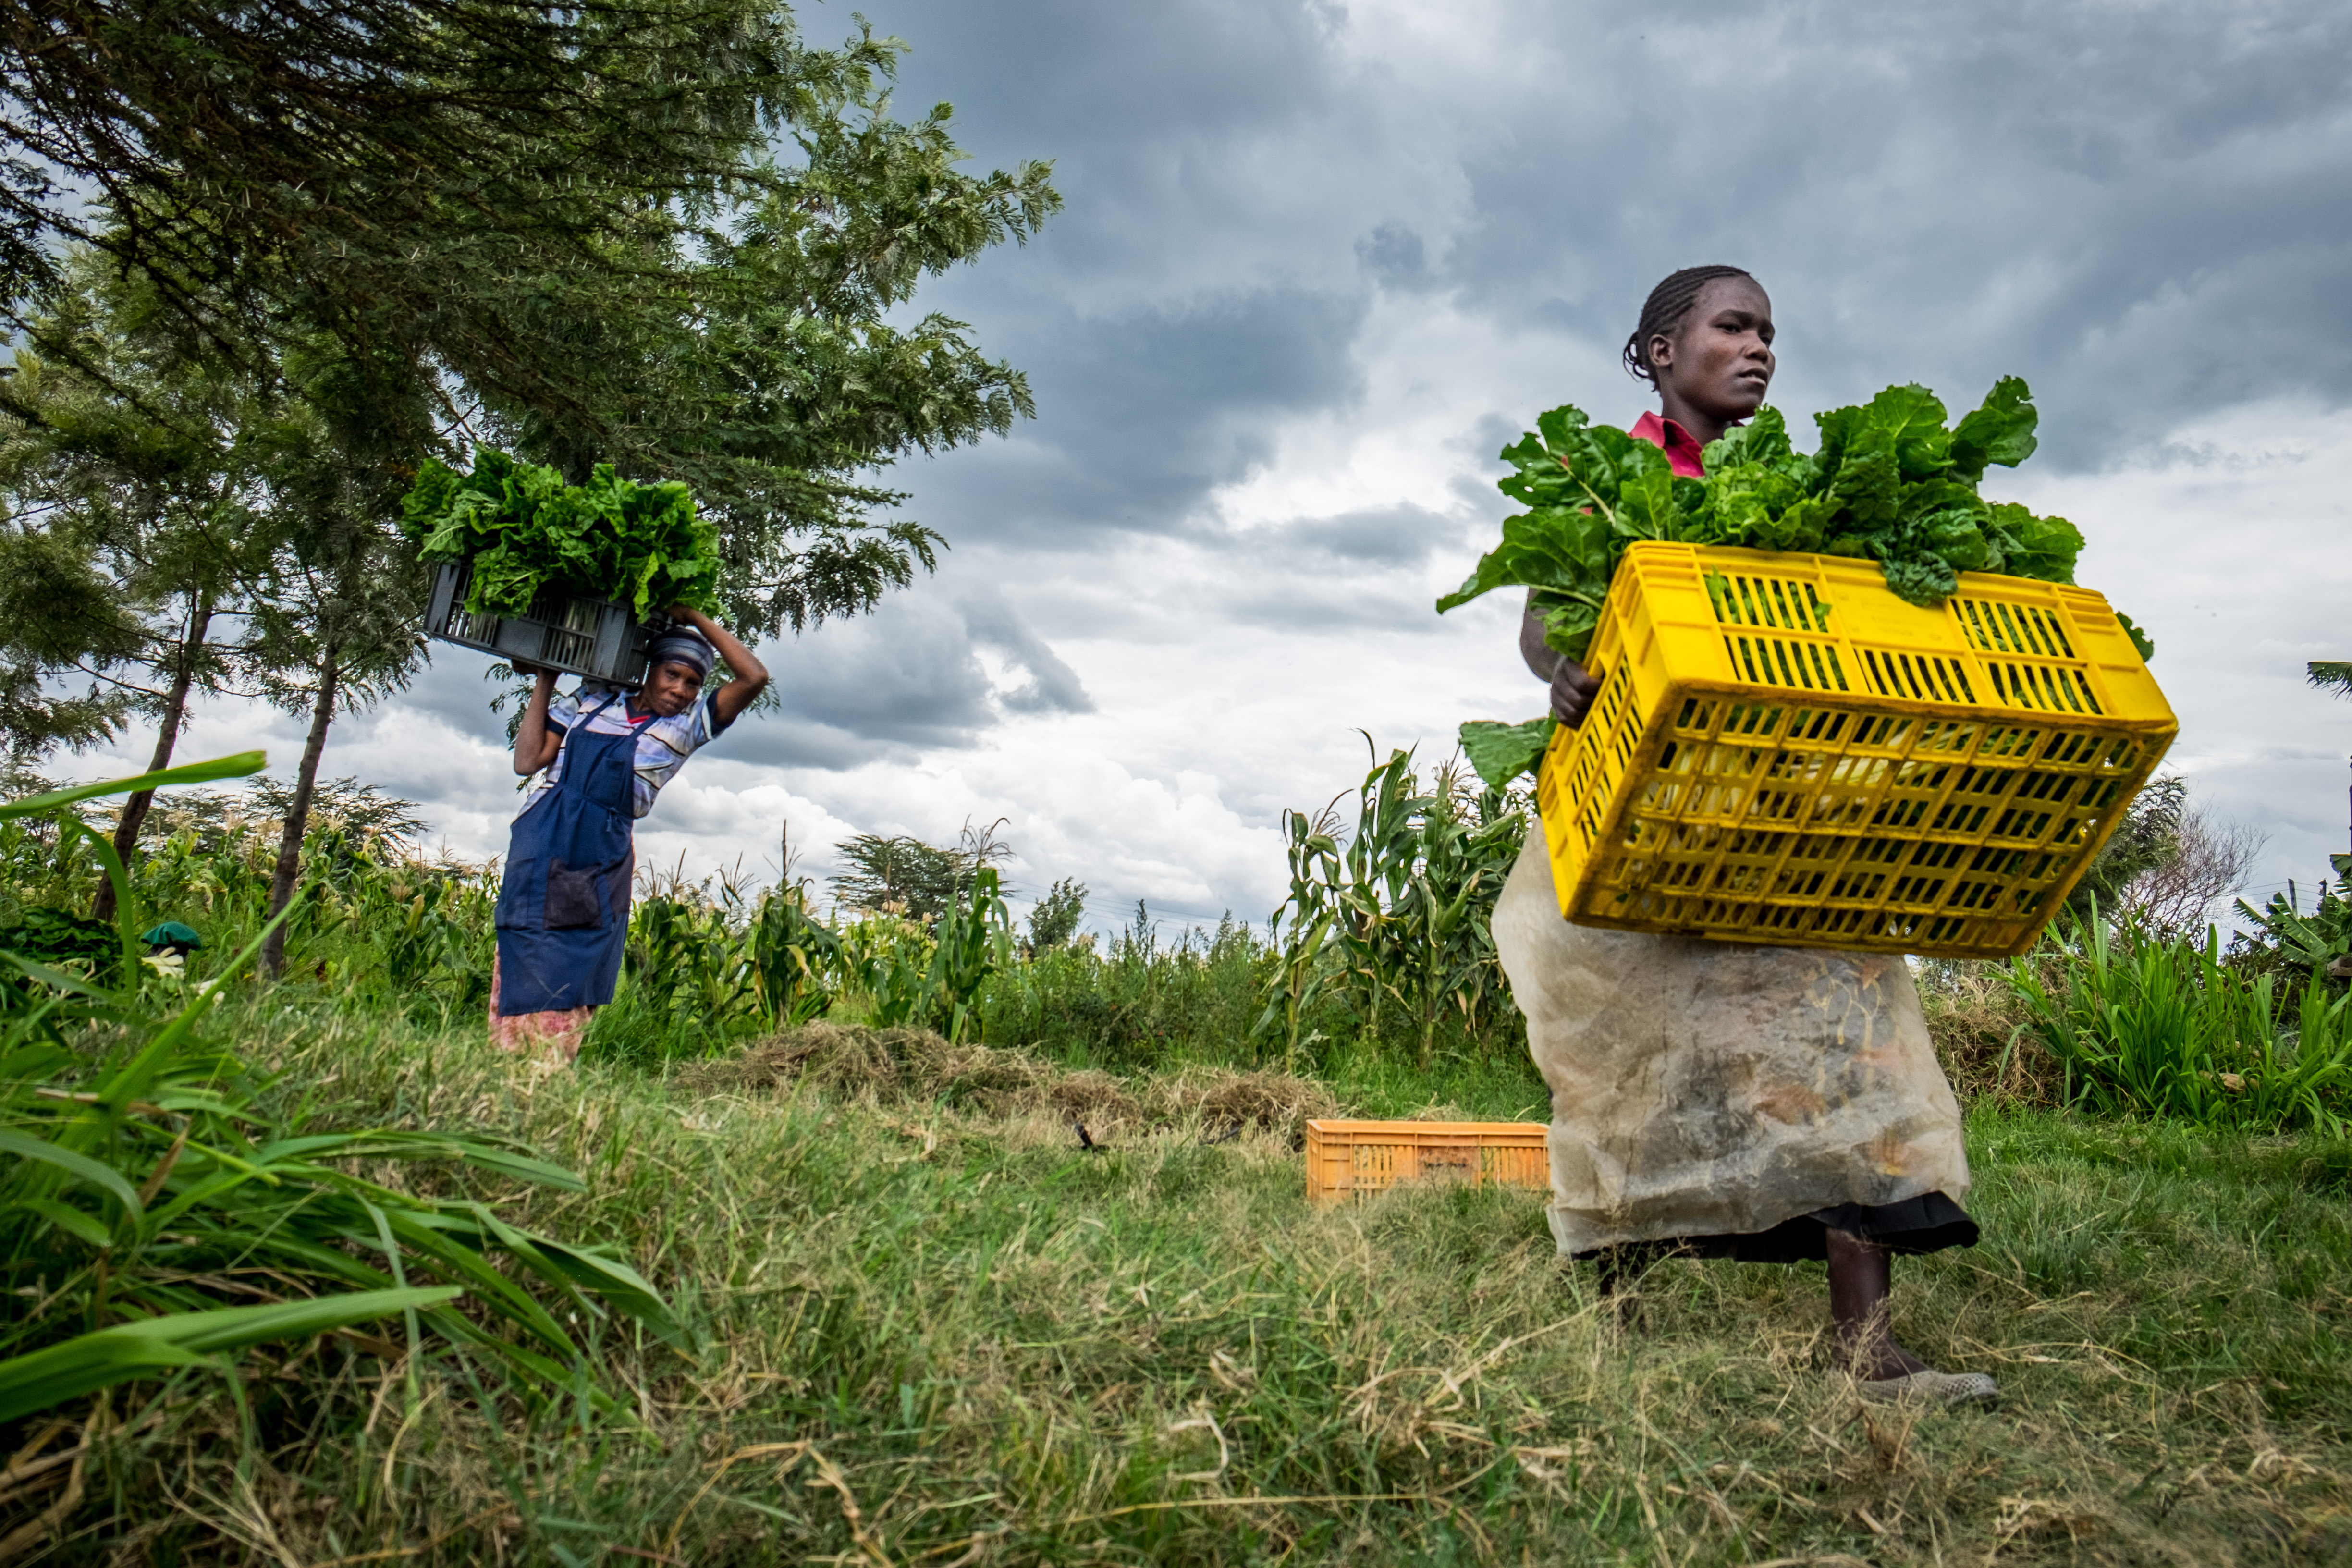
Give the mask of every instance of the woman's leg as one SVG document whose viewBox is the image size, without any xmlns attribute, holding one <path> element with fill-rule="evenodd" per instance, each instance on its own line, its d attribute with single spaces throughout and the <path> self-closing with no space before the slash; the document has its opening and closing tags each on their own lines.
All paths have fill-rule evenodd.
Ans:
<svg viewBox="0 0 2352 1568">
<path fill-rule="evenodd" d="M 1891 1255 L 1886 1248 L 1832 1227 L 1826 1231 L 1832 1310 L 1841 1363 L 1856 1378 L 1866 1382 L 1894 1379 L 1930 1369 L 1893 1340 L 1890 1323 Z"/>
<path fill-rule="evenodd" d="M 494 955 L 488 1024 L 491 1044 L 499 1049 L 532 1056 L 565 1066 L 576 1060 L 586 1029 L 595 1009 L 585 1005 L 566 1010 L 509 1015 L 499 1012 L 499 960 Z"/>
</svg>

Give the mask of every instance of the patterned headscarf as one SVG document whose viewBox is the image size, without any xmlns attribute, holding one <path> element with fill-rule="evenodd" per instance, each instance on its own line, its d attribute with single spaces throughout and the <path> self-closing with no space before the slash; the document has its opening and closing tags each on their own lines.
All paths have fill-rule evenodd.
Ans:
<svg viewBox="0 0 2352 1568">
<path fill-rule="evenodd" d="M 651 645 L 649 668 L 668 663 L 683 664 L 691 668 L 701 677 L 707 678 L 716 658 L 716 650 L 698 632 L 685 628 L 675 628 L 656 637 Z"/>
</svg>

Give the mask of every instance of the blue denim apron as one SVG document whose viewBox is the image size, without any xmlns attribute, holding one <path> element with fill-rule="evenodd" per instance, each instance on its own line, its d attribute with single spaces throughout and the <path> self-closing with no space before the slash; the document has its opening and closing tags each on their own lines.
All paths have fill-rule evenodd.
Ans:
<svg viewBox="0 0 2352 1568">
<path fill-rule="evenodd" d="M 502 1016 L 604 1005 L 613 998 L 625 948 L 633 874 L 633 788 L 636 735 L 590 733 L 589 721 L 620 698 L 617 693 L 568 730 L 561 745 L 562 763 L 557 783 L 539 795 L 516 819 L 495 919 L 500 984 L 496 1006 Z"/>
</svg>

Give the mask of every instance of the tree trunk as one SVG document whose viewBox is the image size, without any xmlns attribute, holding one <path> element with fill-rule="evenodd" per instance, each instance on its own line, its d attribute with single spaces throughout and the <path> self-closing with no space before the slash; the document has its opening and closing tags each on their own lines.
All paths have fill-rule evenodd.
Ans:
<svg viewBox="0 0 2352 1568">
<path fill-rule="evenodd" d="M 160 721 L 159 735 L 148 772 L 161 771 L 170 764 L 184 716 L 198 654 L 203 647 L 213 609 L 209 596 L 200 598 L 194 607 Z M 154 790 L 137 791 L 126 800 L 120 815 L 113 842 L 116 853 L 128 871 L 143 819 L 152 805 Z M 93 909 L 94 919 L 112 921 L 116 911 L 115 887 L 110 878 L 101 880 Z"/>
<path fill-rule="evenodd" d="M 284 824 L 268 909 L 269 917 L 275 918 L 291 900 L 299 873 L 300 852 L 318 769 L 329 725 L 332 719 L 340 670 L 339 651 L 330 644 L 321 659 L 320 686 L 296 784 Z M 283 925 L 270 932 L 263 950 L 265 973 L 275 979 L 282 970 L 285 939 Z"/>
</svg>

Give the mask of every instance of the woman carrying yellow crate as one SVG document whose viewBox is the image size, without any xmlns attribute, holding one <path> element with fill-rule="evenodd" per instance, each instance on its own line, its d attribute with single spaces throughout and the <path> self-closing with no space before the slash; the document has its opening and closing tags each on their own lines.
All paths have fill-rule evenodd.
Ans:
<svg viewBox="0 0 2352 1568">
<path fill-rule="evenodd" d="M 1936 1060 L 1910 973 L 1900 956 L 1752 945 L 1579 927 L 1562 920 L 1540 834 L 1518 859 L 1493 918 L 1496 948 L 1528 1026 L 1531 1050 L 1551 1089 L 1552 1227 L 1563 1255 L 1598 1258 L 1612 1271 L 1666 1254 L 1768 1261 L 1826 1260 L 1841 1361 L 1866 1396 L 1958 1403 L 1995 1399 L 1992 1378 L 1934 1371 L 1894 1340 L 1888 1311 L 1892 1257 L 1974 1244 L 1979 1229 L 1961 1205 L 1969 1185 L 1958 1105 Z M 1629 371 L 1655 386 L 1662 404 L 1629 431 L 1663 447 L 1675 474 L 1700 475 L 1705 447 L 1761 405 L 1775 367 L 1769 299 L 1744 269 L 1717 266 L 1680 270 L 1653 289 L 1623 354 Z M 1520 649 L 1563 724 L 1579 724 L 1598 686 L 1585 669 L 1547 647 L 1540 616 L 1524 616 Z"/>
</svg>

